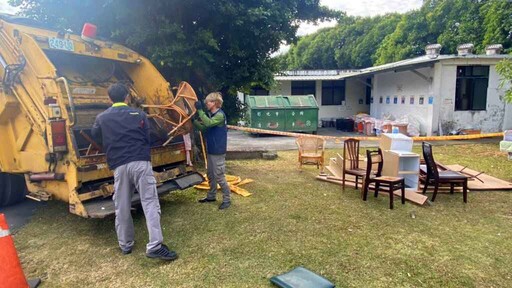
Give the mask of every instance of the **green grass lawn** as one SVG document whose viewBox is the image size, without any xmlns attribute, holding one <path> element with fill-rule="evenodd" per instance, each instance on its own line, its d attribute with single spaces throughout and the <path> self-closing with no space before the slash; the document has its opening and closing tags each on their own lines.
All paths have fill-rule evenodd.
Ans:
<svg viewBox="0 0 512 288">
<path fill-rule="evenodd" d="M 233 206 L 226 211 L 219 211 L 215 204 L 200 204 L 195 201 L 206 194 L 194 189 L 177 192 L 162 199 L 162 223 L 165 241 L 180 254 L 180 259 L 170 264 L 144 257 L 147 234 L 142 213 L 135 214 L 136 238 L 135 252 L 124 257 L 118 250 L 113 219 L 84 219 L 67 213 L 67 205 L 53 201 L 38 213 L 31 222 L 14 236 L 23 267 L 28 277 L 41 277 L 45 287 L 271 287 L 269 278 L 298 266 L 304 266 L 329 279 L 339 287 L 512 287 L 512 192 L 470 192 L 468 203 L 464 205 L 461 192 L 454 195 L 441 193 L 433 206 L 402 205 L 396 200 L 394 210 L 388 210 L 388 197 L 369 198 L 367 202 L 362 202 L 359 192 L 348 188 L 342 193 L 340 186 L 315 180 L 318 170 L 308 165 L 301 173 L 296 166 L 297 152 L 278 152 L 279 160 L 271 161 L 258 160 L 228 161 L 227 172 L 256 181 L 245 186 L 253 195 L 246 198 L 233 194 Z M 495 144 L 434 146 L 436 160 L 445 164 L 460 164 L 512 182 L 512 164 Z M 329 150 L 327 155 L 331 156 L 340 151 Z"/>
</svg>

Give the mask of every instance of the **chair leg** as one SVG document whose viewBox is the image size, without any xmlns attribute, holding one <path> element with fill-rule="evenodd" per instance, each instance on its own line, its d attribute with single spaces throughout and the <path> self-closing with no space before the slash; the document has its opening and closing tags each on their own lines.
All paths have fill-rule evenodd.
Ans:
<svg viewBox="0 0 512 288">
<path fill-rule="evenodd" d="M 450 194 L 454 194 L 454 187 L 455 183 L 450 183 Z"/>
<path fill-rule="evenodd" d="M 394 196 L 393 192 L 394 188 L 394 185 L 392 184 L 390 184 L 389 189 L 390 205 L 390 209 L 393 209 Z"/>
<path fill-rule="evenodd" d="M 342 176 L 343 180 L 342 178 L 342 190 L 346 189 L 345 188 L 345 173 L 343 173 Z"/>
<path fill-rule="evenodd" d="M 358 189 L 358 176 L 355 176 L 355 189 Z"/>
<path fill-rule="evenodd" d="M 438 191 L 439 185 L 439 183 L 435 183 L 434 191 L 433 193 L 432 200 L 430 201 L 434 202 Z"/>
<path fill-rule="evenodd" d="M 375 185 L 374 197 L 378 197 L 379 187 L 380 189 L 380 183 L 376 182 Z"/>
<path fill-rule="evenodd" d="M 422 194 L 426 194 L 427 188 L 430 181 L 430 178 L 429 180 L 428 175 L 425 181 L 424 187 L 422 193 Z"/>
<path fill-rule="evenodd" d="M 369 188 L 369 183 L 370 185 L 369 181 L 365 181 L 363 193 L 363 201 L 366 201 L 367 200 L 367 196 Z"/>
<path fill-rule="evenodd" d="M 405 184 L 404 180 L 402 180 L 401 185 L 401 200 L 402 204 L 405 204 Z"/>
<path fill-rule="evenodd" d="M 463 183 L 463 199 L 464 203 L 467 203 L 467 185 L 468 181 L 466 178 Z"/>
</svg>

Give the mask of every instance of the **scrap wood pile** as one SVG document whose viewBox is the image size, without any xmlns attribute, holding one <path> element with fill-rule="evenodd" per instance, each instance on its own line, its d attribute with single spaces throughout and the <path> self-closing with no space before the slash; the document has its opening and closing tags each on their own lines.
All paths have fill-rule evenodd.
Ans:
<svg viewBox="0 0 512 288">
<path fill-rule="evenodd" d="M 237 176 L 230 175 L 226 175 L 226 179 L 230 188 L 231 192 L 238 194 L 245 197 L 252 195 L 253 194 L 239 186 L 250 183 L 254 181 L 253 179 L 246 179 L 242 180 L 241 177 Z M 201 190 L 209 190 L 210 188 L 208 181 L 207 175 L 204 175 L 205 181 L 199 184 L 194 186 L 194 188 Z M 220 185 L 217 185 L 217 188 L 220 189 Z"/>
</svg>

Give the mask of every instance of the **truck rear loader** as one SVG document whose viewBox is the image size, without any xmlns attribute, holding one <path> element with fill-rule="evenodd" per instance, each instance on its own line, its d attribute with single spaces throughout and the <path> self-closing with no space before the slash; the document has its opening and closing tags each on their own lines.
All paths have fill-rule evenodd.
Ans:
<svg viewBox="0 0 512 288">
<path fill-rule="evenodd" d="M 0 204 L 6 205 L 24 196 L 25 185 L 31 197 L 44 198 L 51 197 L 68 203 L 70 212 L 84 217 L 101 218 L 114 213 L 112 198 L 113 191 L 113 175 L 107 166 L 105 154 L 91 137 L 90 131 L 97 115 L 112 105 L 106 92 L 111 83 L 122 82 L 129 87 L 132 101 L 130 105 L 144 109 L 149 116 L 151 131 L 151 158 L 160 195 L 176 189 L 184 189 L 203 181 L 203 177 L 186 164 L 186 154 L 183 136 L 191 130 L 190 117 L 196 112 L 193 103 L 197 98 L 188 84 L 182 83 L 178 92 L 174 94 L 169 84 L 148 59 L 125 47 L 108 41 L 96 40 L 94 26 L 87 23 L 81 36 L 42 27 L 28 19 L 9 16 L 0 16 L 0 152 Z M 135 193 L 132 203 L 136 204 L 140 200 Z"/>
</svg>

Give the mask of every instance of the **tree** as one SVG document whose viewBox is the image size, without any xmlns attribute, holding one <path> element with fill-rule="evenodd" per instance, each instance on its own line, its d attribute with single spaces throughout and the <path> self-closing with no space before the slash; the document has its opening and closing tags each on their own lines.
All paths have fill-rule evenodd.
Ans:
<svg viewBox="0 0 512 288">
<path fill-rule="evenodd" d="M 283 56 L 287 61 L 280 61 L 287 64 L 290 69 L 329 69 L 333 67 L 332 58 L 334 53 L 335 68 L 360 68 L 397 61 L 424 55 L 424 47 L 429 44 L 438 43 L 443 45 L 443 54 L 456 54 L 458 45 L 465 43 L 474 43 L 477 53 L 484 53 L 485 46 L 491 44 L 503 44 L 506 53 L 512 49 L 512 2 L 507 0 L 425 0 L 421 8 L 401 15 L 397 14 L 390 14 L 374 17 L 345 17 L 339 21 L 336 27 L 303 37 L 292 47 L 287 55 Z"/>
<path fill-rule="evenodd" d="M 200 95 L 215 90 L 221 91 L 224 95 L 234 95 L 236 90 L 247 90 L 251 83 L 270 84 L 277 67 L 276 62 L 269 55 L 278 50 L 281 43 L 290 43 L 296 40 L 294 36 L 301 21 L 315 21 L 339 16 L 339 14 L 319 5 L 319 0 L 246 0 L 242 1 L 228 0 L 147 0 L 143 1 L 99 0 L 10 0 L 11 5 L 21 7 L 21 14 L 43 22 L 52 24 L 62 29 L 70 29 L 76 32 L 80 30 L 84 22 L 91 22 L 98 25 L 100 35 L 113 39 L 147 56 L 152 60 L 169 80 L 175 83 L 182 80 L 189 81 L 198 91 Z M 236 97 L 227 97 L 226 105 L 234 107 Z"/>
<path fill-rule="evenodd" d="M 506 89 L 504 98 L 506 102 L 511 103 L 512 103 L 512 61 L 510 60 L 502 60 L 496 67 L 496 68 L 498 72 L 502 77 L 501 83 L 500 84 L 500 88 L 505 89 Z"/>
</svg>

